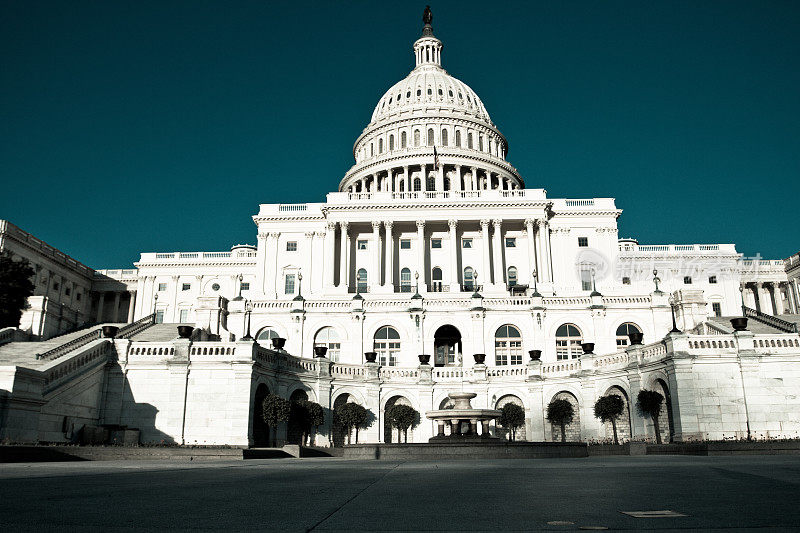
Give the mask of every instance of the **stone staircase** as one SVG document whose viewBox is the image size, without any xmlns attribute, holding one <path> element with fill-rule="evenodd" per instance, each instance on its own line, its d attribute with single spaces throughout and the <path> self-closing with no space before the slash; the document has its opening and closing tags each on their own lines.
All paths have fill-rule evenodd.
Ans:
<svg viewBox="0 0 800 533">
<path fill-rule="evenodd" d="M 178 333 L 177 326 L 189 324 L 169 323 L 158 323 L 160 324 L 155 324 L 140 332 L 130 337 L 130 340 L 136 342 L 168 342 L 178 338 Z"/>
<path fill-rule="evenodd" d="M 49 362 L 46 360 L 37 360 L 36 355 L 69 343 L 83 336 L 93 332 L 98 331 L 105 325 L 112 325 L 121 327 L 126 324 L 112 323 L 107 324 L 101 324 L 48 339 L 47 341 L 31 341 L 13 342 L 0 346 L 0 365 L 16 365 L 30 367 L 37 367 Z"/>
<path fill-rule="evenodd" d="M 754 317 L 748 317 L 748 321 L 747 330 L 755 334 L 779 334 L 786 333 L 785 329 L 776 328 L 775 326 L 762 321 Z M 709 317 L 708 320 L 714 327 L 726 333 L 732 333 L 733 329 L 730 322 L 731 318 L 737 318 L 740 316 L 734 317 Z M 784 321 L 793 323 L 800 324 L 800 315 L 779 315 L 779 318 Z"/>
</svg>

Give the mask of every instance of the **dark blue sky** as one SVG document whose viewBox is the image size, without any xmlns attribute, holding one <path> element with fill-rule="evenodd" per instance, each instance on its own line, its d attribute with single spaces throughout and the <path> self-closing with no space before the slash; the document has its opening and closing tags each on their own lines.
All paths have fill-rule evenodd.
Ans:
<svg viewBox="0 0 800 533">
<path fill-rule="evenodd" d="M 413 68 L 412 42 L 419 36 L 423 3 L 211 1 L 50 2 L 2 0 L 0 18 L 0 174 L 3 184 L 0 218 L 6 218 L 94 268 L 129 267 L 141 251 L 224 250 L 239 242 L 255 242 L 254 214 L 259 203 L 323 201 L 352 163 L 352 144 L 367 123 L 381 94 Z M 475 89 L 510 144 L 509 158 L 530 186 L 547 188 L 550 197 L 615 197 L 622 210 L 619 233 L 647 243 L 735 242 L 742 253 L 781 259 L 800 249 L 797 218 L 800 185 L 800 3 L 793 1 L 591 1 L 581 2 L 432 2 L 435 34 L 444 41 L 443 67 Z"/>
</svg>

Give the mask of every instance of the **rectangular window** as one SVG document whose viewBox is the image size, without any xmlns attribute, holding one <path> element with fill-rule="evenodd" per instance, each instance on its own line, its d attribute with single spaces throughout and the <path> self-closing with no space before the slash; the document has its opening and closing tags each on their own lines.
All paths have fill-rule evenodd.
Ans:
<svg viewBox="0 0 800 533">
<path fill-rule="evenodd" d="M 442 247 L 442 239 L 431 239 L 431 248 L 434 249 L 441 249 Z"/>
<path fill-rule="evenodd" d="M 368 241 L 366 240 L 358 240 L 357 243 L 357 249 L 360 250 L 367 250 L 367 245 Z"/>
<path fill-rule="evenodd" d="M 691 276 L 685 276 L 684 279 L 684 284 L 688 285 L 691 284 L 692 284 L 692 280 Z"/>
<path fill-rule="evenodd" d="M 180 311 L 179 318 L 179 322 L 182 323 L 187 323 L 189 320 L 189 310 L 187 309 L 181 309 Z"/>
<path fill-rule="evenodd" d="M 506 238 L 505 240 L 505 244 L 506 248 L 512 248 L 516 247 L 516 239 L 514 238 Z"/>
<path fill-rule="evenodd" d="M 588 247 L 588 237 L 578 237 L 578 246 L 581 247 Z"/>
<path fill-rule="evenodd" d="M 158 286 L 158 292 L 163 292 L 167 290 L 167 283 L 159 283 Z"/>
<path fill-rule="evenodd" d="M 70 287 L 65 287 L 65 295 L 68 296 L 71 294 L 71 290 Z"/>
<path fill-rule="evenodd" d="M 400 249 L 405 249 L 403 250 L 411 249 L 411 240 L 409 239 L 401 239 L 400 242 Z"/>
<path fill-rule="evenodd" d="M 622 280 L 622 284 L 625 285 L 630 285 L 631 283 L 631 281 L 629 277 L 623 277 Z"/>
<path fill-rule="evenodd" d="M 294 294 L 295 290 L 295 274 L 287 274 L 285 277 L 285 294 Z"/>
<path fill-rule="evenodd" d="M 466 249 L 470 249 L 473 248 L 473 239 L 471 238 L 463 238 L 462 241 L 462 248 Z"/>
<path fill-rule="evenodd" d="M 189 291 L 191 288 L 191 284 L 189 283 L 183 283 L 182 286 L 182 291 Z"/>
<path fill-rule="evenodd" d="M 78 292 L 76 294 L 76 301 L 81 301 L 81 294 L 82 293 Z"/>
<path fill-rule="evenodd" d="M 57 291 L 58 289 L 59 291 L 60 284 L 58 282 L 54 282 L 53 285 L 53 289 Z"/>
<path fill-rule="evenodd" d="M 709 276 L 708 280 L 709 284 L 716 284 L 717 282 L 717 277 L 712 275 L 713 276 Z"/>
<path fill-rule="evenodd" d="M 297 251 L 297 242 L 295 241 L 287 241 L 286 246 L 286 251 L 288 251 L 292 252 Z"/>
<path fill-rule="evenodd" d="M 581 288 L 585 291 L 592 290 L 592 279 L 591 270 L 587 268 L 581 268 L 580 272 L 581 284 Z"/>
<path fill-rule="evenodd" d="M 155 322 L 158 323 L 163 323 L 164 319 L 164 310 L 158 310 L 156 311 Z"/>
<path fill-rule="evenodd" d="M 716 317 L 720 317 L 722 316 L 721 303 L 719 302 L 713 302 L 712 304 L 712 308 L 713 312 Z"/>
<path fill-rule="evenodd" d="M 242 282 L 241 285 L 241 290 L 244 291 L 250 290 L 250 283 L 248 282 Z"/>
</svg>

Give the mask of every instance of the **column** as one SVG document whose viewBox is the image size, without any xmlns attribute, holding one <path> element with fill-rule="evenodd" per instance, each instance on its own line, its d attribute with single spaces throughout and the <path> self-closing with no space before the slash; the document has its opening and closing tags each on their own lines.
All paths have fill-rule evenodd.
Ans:
<svg viewBox="0 0 800 533">
<path fill-rule="evenodd" d="M 404 176 L 403 174 L 405 186 L 404 187 L 405 192 L 411 192 L 412 190 L 410 182 L 409 168 L 408 164 L 403 167 L 404 171 Z"/>
<path fill-rule="evenodd" d="M 394 249 L 392 232 L 393 226 L 393 221 L 384 221 L 385 237 L 385 245 L 386 253 L 384 267 L 384 286 L 388 288 L 392 292 L 394 292 L 394 283 L 393 274 L 394 270 L 393 265 L 393 251 Z"/>
<path fill-rule="evenodd" d="M 454 180 L 450 183 L 453 190 L 458 192 L 462 191 L 462 180 L 461 165 L 455 165 L 455 171 Z"/>
<path fill-rule="evenodd" d="M 458 292 L 460 291 L 458 260 L 458 255 L 459 245 L 457 237 L 457 220 L 451 218 L 448 222 L 450 241 L 450 261 L 451 265 L 450 274 L 450 292 Z"/>
<path fill-rule="evenodd" d="M 773 293 L 775 305 L 775 315 L 780 315 L 784 314 L 784 309 L 780 287 L 780 283 L 776 281 L 773 285 Z"/>
<path fill-rule="evenodd" d="M 789 292 L 790 306 L 793 314 L 797 314 L 800 306 L 800 301 L 798 301 L 798 293 L 797 280 L 793 279 L 794 280 L 790 280 L 788 288 L 789 288 Z"/>
<path fill-rule="evenodd" d="M 325 248 L 324 263 L 324 292 L 328 293 L 334 287 L 335 273 L 335 241 L 336 223 L 332 222 L 327 222 L 324 244 Z"/>
<path fill-rule="evenodd" d="M 127 323 L 131 323 L 134 321 L 136 297 L 137 291 L 128 291 L 129 297 L 129 305 L 128 310 Z"/>
<path fill-rule="evenodd" d="M 482 235 L 482 272 L 480 272 L 480 277 L 487 286 L 491 283 L 490 268 L 490 256 L 489 225 L 490 221 L 488 219 L 480 220 Z"/>
<path fill-rule="evenodd" d="M 381 252 L 382 248 L 381 244 L 380 229 L 381 221 L 372 221 L 373 236 L 372 241 L 373 250 L 372 253 L 372 267 L 368 275 L 370 292 L 376 292 L 375 289 L 381 285 Z"/>
<path fill-rule="evenodd" d="M 314 269 L 313 267 L 314 263 L 314 232 L 305 232 L 305 245 L 306 249 L 303 254 L 305 264 L 302 272 L 304 280 L 306 281 L 305 288 L 306 295 L 312 293 Z"/>
<path fill-rule="evenodd" d="M 471 190 L 474 191 L 478 191 L 479 189 L 478 175 L 478 171 L 477 167 L 472 167 L 471 186 Z"/>
<path fill-rule="evenodd" d="M 268 234 L 267 233 L 259 232 L 257 236 L 257 250 L 256 273 L 256 284 L 254 288 L 258 293 L 266 293 L 265 273 L 266 274 L 265 270 L 267 257 L 267 248 L 266 250 Z"/>
<path fill-rule="evenodd" d="M 339 287 L 344 287 L 346 293 L 349 287 L 349 267 L 348 263 L 349 261 L 350 239 L 348 229 L 348 222 L 340 222 L 341 233 L 340 240 L 340 268 Z"/>
<path fill-rule="evenodd" d="M 120 322 L 119 317 L 119 311 L 121 294 L 118 290 L 114 294 L 114 299 L 113 318 L 113 322 L 118 323 Z"/>
<path fill-rule="evenodd" d="M 422 279 L 422 284 L 423 288 L 427 289 L 426 281 L 427 277 L 425 267 L 425 260 L 426 246 L 424 233 L 425 231 L 425 220 L 416 220 L 417 232 L 417 240 L 418 258 L 417 271 Z"/>
<path fill-rule="evenodd" d="M 763 294 L 763 282 L 756 282 L 755 285 L 754 295 L 755 299 L 755 307 L 757 311 L 764 312 L 765 310 Z"/>
<path fill-rule="evenodd" d="M 436 191 L 445 191 L 444 182 L 444 165 L 440 163 L 437 170 L 438 170 L 436 177 Z"/>
<path fill-rule="evenodd" d="M 549 221 L 543 221 L 544 241 L 545 244 L 543 248 L 543 262 L 546 272 L 546 276 L 544 279 L 547 281 L 554 281 L 553 277 L 553 273 L 551 251 L 551 245 L 549 225 Z"/>
<path fill-rule="evenodd" d="M 493 249 L 494 259 L 493 278 L 494 284 L 500 287 L 505 285 L 505 278 L 504 273 L 502 251 L 503 253 L 502 230 L 502 220 L 498 219 L 493 220 L 494 236 L 494 251 Z"/>
<path fill-rule="evenodd" d="M 277 298 L 277 286 L 276 279 L 277 275 L 278 241 L 280 232 L 269 232 L 266 244 L 266 248 L 267 252 L 265 262 L 266 266 L 265 271 L 266 290 L 265 293 L 267 297 L 273 299 Z"/>
<path fill-rule="evenodd" d="M 98 309 L 96 318 L 96 322 L 101 323 L 102 321 L 105 295 L 104 291 L 99 293 Z M 49 279 L 48 282 L 49 284 Z"/>
<path fill-rule="evenodd" d="M 536 257 L 536 250 L 534 242 L 534 219 L 526 219 L 525 223 L 527 235 L 528 257 L 529 261 L 528 273 L 529 279 L 529 285 L 533 287 L 533 274 L 534 270 L 537 270 Z"/>
<path fill-rule="evenodd" d="M 132 305 L 134 309 L 134 319 L 140 318 L 148 314 L 144 308 L 145 283 L 148 278 L 137 277 L 137 288 L 134 293 L 135 299 Z"/>
</svg>

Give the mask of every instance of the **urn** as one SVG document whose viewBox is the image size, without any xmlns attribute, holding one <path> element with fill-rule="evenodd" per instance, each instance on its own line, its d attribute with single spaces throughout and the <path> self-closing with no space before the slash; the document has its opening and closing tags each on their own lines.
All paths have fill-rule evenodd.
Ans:
<svg viewBox="0 0 800 533">
<path fill-rule="evenodd" d="M 376 362 L 377 352 L 371 351 L 367 352 L 364 352 L 364 356 L 367 363 L 374 363 Z"/>
<path fill-rule="evenodd" d="M 418 357 L 420 364 L 425 364 L 425 365 L 429 364 L 429 363 L 431 356 L 428 354 L 422 354 L 418 355 Z"/>
<path fill-rule="evenodd" d="M 314 350 L 315 357 L 325 357 L 329 348 L 326 346 L 314 346 L 313 350 Z"/>
<path fill-rule="evenodd" d="M 635 331 L 634 332 L 630 332 L 628 335 L 630 342 L 631 345 L 642 345 L 643 335 L 641 332 Z"/>
<path fill-rule="evenodd" d="M 744 331 L 747 329 L 748 317 L 737 317 L 730 320 L 730 322 L 735 331 Z"/>
<path fill-rule="evenodd" d="M 274 349 L 277 350 L 281 350 L 285 346 L 286 340 L 287 339 L 279 337 L 276 337 L 272 338 L 272 344 Z"/>
<path fill-rule="evenodd" d="M 110 325 L 106 325 L 102 327 L 102 336 L 106 338 L 115 338 L 117 334 L 119 329 L 117 326 Z"/>
<path fill-rule="evenodd" d="M 482 353 L 476 353 L 473 356 L 476 364 L 485 364 L 486 354 Z"/>
<path fill-rule="evenodd" d="M 194 327 L 190 325 L 181 325 L 177 326 L 178 334 L 180 338 L 184 339 L 188 339 L 191 337 Z"/>
<path fill-rule="evenodd" d="M 590 343 L 586 342 L 588 343 L 582 343 L 581 345 L 584 354 L 593 354 L 593 350 L 595 345 L 594 343 Z"/>
<path fill-rule="evenodd" d="M 541 358 L 542 350 L 531 350 L 528 352 L 531 360 L 534 361 L 539 361 Z"/>
</svg>

